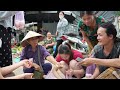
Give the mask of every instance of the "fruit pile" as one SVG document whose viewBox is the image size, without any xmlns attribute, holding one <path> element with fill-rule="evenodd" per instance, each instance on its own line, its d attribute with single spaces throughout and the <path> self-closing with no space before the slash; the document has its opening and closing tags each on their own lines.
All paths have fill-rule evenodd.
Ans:
<svg viewBox="0 0 120 90">
<path fill-rule="evenodd" d="M 22 47 L 20 46 L 16 46 L 12 48 L 12 52 L 13 62 L 15 62 L 15 63 L 20 61 L 20 55 L 22 51 Z"/>
</svg>

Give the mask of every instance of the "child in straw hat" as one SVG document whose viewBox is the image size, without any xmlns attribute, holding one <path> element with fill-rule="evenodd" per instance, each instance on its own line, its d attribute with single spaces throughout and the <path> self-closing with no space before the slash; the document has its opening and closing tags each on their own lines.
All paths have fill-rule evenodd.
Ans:
<svg viewBox="0 0 120 90">
<path fill-rule="evenodd" d="M 60 66 L 60 64 L 56 62 L 57 61 L 53 58 L 54 57 L 50 55 L 45 48 L 46 47 L 44 47 L 40 45 L 38 45 L 39 37 L 40 37 L 44 36 L 40 34 L 33 31 L 29 31 L 26 35 L 21 42 L 21 44 L 24 48 L 25 47 L 22 51 L 20 59 L 22 60 L 26 60 L 27 58 L 27 60 L 31 58 L 33 59 L 33 67 L 31 68 L 23 68 L 23 71 L 26 73 L 33 73 L 35 69 L 36 70 L 40 70 L 40 66 L 38 60 L 39 60 L 38 57 L 38 48 L 39 46 L 40 54 L 40 61 L 45 75 L 52 69 L 52 65 L 49 63 L 45 63 L 45 59 L 49 61 L 55 65 Z"/>
</svg>

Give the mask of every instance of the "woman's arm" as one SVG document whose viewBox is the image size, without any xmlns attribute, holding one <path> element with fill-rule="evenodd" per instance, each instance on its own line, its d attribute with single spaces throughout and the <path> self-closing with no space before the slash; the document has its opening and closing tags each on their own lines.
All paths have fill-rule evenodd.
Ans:
<svg viewBox="0 0 120 90">
<path fill-rule="evenodd" d="M 46 44 L 46 48 L 50 46 L 54 46 L 55 42 L 50 43 L 52 44 Z"/>
<path fill-rule="evenodd" d="M 58 36 L 58 32 L 57 30 L 55 35 Z"/>
<path fill-rule="evenodd" d="M 53 64 L 56 65 L 58 65 L 58 63 L 54 58 L 54 57 L 50 55 L 45 58 Z"/>
<path fill-rule="evenodd" d="M 93 47 L 89 39 L 83 30 L 80 30 L 80 32 L 81 32 L 84 39 L 87 43 L 89 46 L 91 51 L 93 48 Z"/>
<path fill-rule="evenodd" d="M 33 63 L 33 68 L 34 66 L 35 70 L 39 70 L 38 71 L 41 69 L 39 65 L 35 63 Z"/>
</svg>

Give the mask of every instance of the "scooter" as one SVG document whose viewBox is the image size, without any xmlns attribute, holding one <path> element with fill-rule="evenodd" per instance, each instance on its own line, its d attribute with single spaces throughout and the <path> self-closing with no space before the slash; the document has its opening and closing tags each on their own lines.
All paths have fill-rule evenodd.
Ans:
<svg viewBox="0 0 120 90">
<path fill-rule="evenodd" d="M 61 38 L 63 41 L 62 45 L 63 44 L 66 42 L 69 43 L 72 47 L 72 49 L 78 50 L 80 52 L 84 54 L 88 54 L 88 45 L 86 41 L 82 41 L 82 38 L 79 37 L 73 34 L 65 34 L 67 35 L 62 35 Z"/>
</svg>

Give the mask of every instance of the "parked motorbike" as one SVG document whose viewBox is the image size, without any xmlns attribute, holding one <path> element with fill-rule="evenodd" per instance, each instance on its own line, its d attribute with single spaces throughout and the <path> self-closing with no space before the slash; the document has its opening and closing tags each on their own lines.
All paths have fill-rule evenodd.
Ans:
<svg viewBox="0 0 120 90">
<path fill-rule="evenodd" d="M 70 33 L 71 34 L 62 35 L 61 38 L 63 41 L 62 45 L 63 44 L 66 42 L 69 43 L 72 47 L 72 49 L 78 50 L 80 52 L 84 54 L 88 54 L 88 45 L 86 41 L 82 41 L 82 38 L 77 36 L 77 35 Z"/>
</svg>

